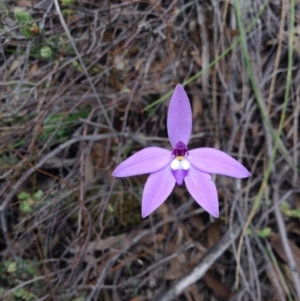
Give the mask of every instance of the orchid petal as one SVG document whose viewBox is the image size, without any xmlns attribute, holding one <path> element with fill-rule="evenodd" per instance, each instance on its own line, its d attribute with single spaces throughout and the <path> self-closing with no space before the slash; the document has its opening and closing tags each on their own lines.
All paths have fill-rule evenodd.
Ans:
<svg viewBox="0 0 300 301">
<path fill-rule="evenodd" d="M 136 153 L 121 163 L 114 171 L 112 175 L 116 177 L 124 177 L 145 174 L 156 172 L 160 170 L 170 164 L 173 158 L 170 151 L 162 148 L 156 147 L 148 147 Z"/>
<path fill-rule="evenodd" d="M 167 126 L 169 139 L 171 144 L 174 149 L 176 145 L 180 141 L 187 145 L 191 134 L 192 126 L 192 113 L 190 103 L 187 95 L 185 91 L 182 86 L 178 84 L 175 89 L 171 99 L 168 111 Z"/>
<path fill-rule="evenodd" d="M 200 171 L 195 168 L 191 167 L 189 171 L 184 180 L 187 188 L 190 193 L 197 203 L 213 216 L 215 217 L 219 217 L 219 211 L 218 196 L 217 192 L 216 187 L 209 174 L 204 173 Z"/>
<path fill-rule="evenodd" d="M 229 176 L 236 178 L 245 178 L 251 175 L 249 171 L 241 164 L 236 160 L 227 154 L 219 150 L 211 148 L 200 148 L 189 151 L 189 158 L 190 164 L 199 170 L 207 173 L 214 174 L 219 174 Z"/>
<path fill-rule="evenodd" d="M 184 179 L 188 172 L 188 170 L 181 169 L 173 170 L 172 168 L 172 173 L 176 180 L 176 184 L 179 186 L 181 186 L 183 183 Z"/>
<path fill-rule="evenodd" d="M 172 191 L 175 185 L 175 179 L 173 175 L 170 167 L 169 166 L 157 172 L 150 174 L 144 188 L 142 202 L 142 218 L 146 217 L 150 214 L 156 209 L 165 201 Z"/>
</svg>

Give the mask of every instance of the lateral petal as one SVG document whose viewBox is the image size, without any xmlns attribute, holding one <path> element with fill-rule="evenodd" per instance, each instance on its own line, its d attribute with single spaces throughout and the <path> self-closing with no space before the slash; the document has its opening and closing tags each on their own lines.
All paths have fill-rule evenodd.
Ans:
<svg viewBox="0 0 300 301">
<path fill-rule="evenodd" d="M 167 166 L 157 172 L 150 174 L 144 188 L 142 200 L 142 217 L 145 218 L 155 210 L 165 201 L 172 191 L 175 185 L 175 179 L 169 166 Z"/>
<path fill-rule="evenodd" d="M 219 211 L 218 196 L 216 187 L 209 174 L 204 173 L 191 166 L 188 173 L 184 179 L 187 188 L 190 193 L 197 203 L 213 216 L 215 217 L 219 217 Z"/>
<path fill-rule="evenodd" d="M 168 111 L 167 123 L 167 127 L 169 139 L 171 144 L 174 149 L 176 145 L 180 141 L 187 145 L 191 134 L 192 128 L 192 113 L 190 103 L 187 95 L 182 85 L 178 84 L 175 89 L 171 99 Z"/>
<path fill-rule="evenodd" d="M 160 170 L 170 164 L 173 158 L 171 152 L 172 151 L 157 147 L 148 147 L 136 153 L 121 163 L 114 171 L 112 175 L 116 177 L 124 177 L 145 174 L 156 172 Z"/>
<path fill-rule="evenodd" d="M 235 159 L 224 152 L 213 148 L 199 148 L 188 151 L 190 156 L 189 159 L 191 165 L 200 170 L 207 173 L 212 174 L 217 174 L 229 176 L 236 178 L 245 178 L 250 176 L 251 174 L 244 166 Z"/>
</svg>

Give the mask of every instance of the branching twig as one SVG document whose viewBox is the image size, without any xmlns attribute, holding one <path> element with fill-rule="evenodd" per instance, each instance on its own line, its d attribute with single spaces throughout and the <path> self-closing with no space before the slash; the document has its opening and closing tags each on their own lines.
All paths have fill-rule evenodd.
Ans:
<svg viewBox="0 0 300 301">
<path fill-rule="evenodd" d="M 241 231 L 241 225 L 234 225 L 231 230 L 230 228 L 220 240 L 216 243 L 214 247 L 209 250 L 203 257 L 201 260 L 192 271 L 160 296 L 158 296 L 152 301 L 169 301 L 173 300 L 177 297 L 187 288 L 191 285 L 199 280 L 214 263 L 230 246 L 233 241 L 237 238 Z"/>
</svg>

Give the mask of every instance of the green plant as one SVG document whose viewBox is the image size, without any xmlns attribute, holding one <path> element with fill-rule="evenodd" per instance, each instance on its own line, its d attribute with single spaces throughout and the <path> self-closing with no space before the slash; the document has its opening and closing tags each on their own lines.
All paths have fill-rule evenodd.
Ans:
<svg viewBox="0 0 300 301">
<path fill-rule="evenodd" d="M 38 33 L 39 33 L 39 28 L 36 22 L 35 23 L 31 15 L 23 9 L 19 8 L 16 8 L 14 11 L 14 15 L 20 26 L 20 31 L 24 37 L 28 39 L 31 38 Z"/>
<path fill-rule="evenodd" d="M 13 295 L 17 298 L 27 301 L 29 301 L 34 300 L 36 296 L 35 295 L 35 294 L 31 292 L 26 290 L 23 288 L 19 288 L 13 292 Z"/>
<path fill-rule="evenodd" d="M 18 194 L 18 198 L 20 202 L 20 207 L 19 205 L 20 210 L 24 213 L 31 213 L 35 205 L 39 203 L 43 197 L 43 191 L 41 190 L 39 190 L 34 193 L 35 194 L 30 194 L 26 192 L 22 192 Z"/>
<path fill-rule="evenodd" d="M 300 218 L 300 208 L 296 209 L 290 209 L 290 207 L 288 203 L 283 203 L 280 208 L 283 214 L 284 214 L 289 217 L 298 218 Z"/>
<path fill-rule="evenodd" d="M 0 294 L 5 296 L 9 300 L 15 301 L 20 300 L 31 301 L 37 299 L 36 291 L 45 291 L 41 290 L 42 286 L 36 282 L 33 284 L 25 286 L 20 286 L 24 281 L 31 280 L 38 277 L 38 271 L 37 266 L 40 264 L 34 260 L 27 260 L 21 259 L 16 261 L 6 261 L 0 264 L 0 268 L 1 278 L 11 287 L 16 287 L 9 290 L 9 292 L 3 290 L 3 293 L 0 288 Z"/>
<path fill-rule="evenodd" d="M 62 113 L 60 112 L 54 115 L 53 115 L 45 120 L 43 126 L 43 131 L 39 137 L 39 139 L 43 142 L 49 139 L 50 136 L 54 134 L 55 138 L 61 142 L 65 140 L 70 132 L 71 128 L 71 125 L 75 124 L 80 118 L 85 118 L 88 116 L 89 112 L 88 110 L 83 110 L 81 111 L 69 114 Z"/>
<path fill-rule="evenodd" d="M 269 227 L 266 227 L 262 229 L 255 229 L 255 233 L 256 233 L 258 237 L 262 238 L 266 238 L 270 236 L 272 231 L 273 230 Z M 250 235 L 252 235 L 253 232 L 252 231 L 249 227 L 247 230 L 247 234 Z"/>
</svg>

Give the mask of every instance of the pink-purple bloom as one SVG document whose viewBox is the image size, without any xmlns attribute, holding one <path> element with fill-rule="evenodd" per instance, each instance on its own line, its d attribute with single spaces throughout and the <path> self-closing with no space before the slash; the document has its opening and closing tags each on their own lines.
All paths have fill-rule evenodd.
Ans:
<svg viewBox="0 0 300 301">
<path fill-rule="evenodd" d="M 192 113 L 190 103 L 187 95 L 182 86 L 178 84 L 175 89 L 170 102 L 167 119 L 167 129 L 170 142 L 173 149 L 172 151 L 157 147 L 148 147 L 134 154 L 119 165 L 115 170 L 112 175 L 116 177 L 125 177 L 146 174 L 150 174 L 144 188 L 142 200 L 142 217 L 146 217 L 161 205 L 168 197 L 176 184 L 180 186 L 184 181 L 188 190 L 197 203 L 213 216 L 218 218 L 219 210 L 218 197 L 216 187 L 209 174 L 217 174 L 239 178 L 245 178 L 251 175 L 249 171 L 241 164 L 236 160 L 227 154 L 217 149 L 206 147 L 188 150 L 187 146 L 192 130 Z"/>
</svg>

